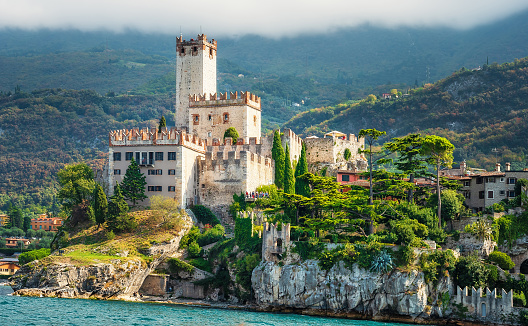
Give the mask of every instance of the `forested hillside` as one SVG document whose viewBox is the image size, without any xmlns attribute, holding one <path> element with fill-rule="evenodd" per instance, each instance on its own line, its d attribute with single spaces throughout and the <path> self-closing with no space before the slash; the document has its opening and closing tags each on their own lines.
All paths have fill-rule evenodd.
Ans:
<svg viewBox="0 0 528 326">
<path fill-rule="evenodd" d="M 108 132 L 113 129 L 149 126 L 156 126 L 160 117 L 165 115 L 168 125 L 174 125 L 173 106 L 173 99 L 168 95 L 148 96 L 102 96 L 93 91 L 84 91 L 49 89 L 27 93 L 20 91 L 13 94 L 1 94 L 0 99 L 0 172 L 2 178 L 0 182 L 0 209 L 4 209 L 8 201 L 24 206 L 32 204 L 40 204 L 48 206 L 52 203 L 56 185 L 55 177 L 57 171 L 67 163 L 86 161 L 100 172 L 106 161 L 108 145 Z"/>
<path fill-rule="evenodd" d="M 449 138 L 456 147 L 455 160 L 465 159 L 473 166 L 492 168 L 497 157 L 499 162 L 513 162 L 515 167 L 525 167 L 528 141 L 528 57 L 514 62 L 500 65 L 495 64 L 484 66 L 482 70 L 470 70 L 462 69 L 451 76 L 434 84 L 429 84 L 424 88 L 411 89 L 410 95 L 390 100 L 377 99 L 373 96 L 368 96 L 365 100 L 316 109 L 299 114 L 284 125 L 305 136 L 318 135 L 333 130 L 356 134 L 361 128 L 374 128 L 387 131 L 389 138 L 416 132 L 440 135 Z M 495 147 L 498 151 L 491 152 Z"/>
</svg>

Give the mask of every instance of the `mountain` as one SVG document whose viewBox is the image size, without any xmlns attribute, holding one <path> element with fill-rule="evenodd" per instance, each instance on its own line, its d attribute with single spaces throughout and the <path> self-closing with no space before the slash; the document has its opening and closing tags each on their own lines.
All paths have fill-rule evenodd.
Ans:
<svg viewBox="0 0 528 326">
<path fill-rule="evenodd" d="M 399 98 L 390 100 L 377 99 L 373 96 L 368 96 L 365 100 L 350 102 L 323 108 L 315 109 L 299 114 L 286 123 L 285 126 L 304 136 L 313 135 L 319 136 L 331 130 L 338 130 L 348 133 L 357 133 L 361 129 L 374 128 L 387 131 L 387 137 L 382 142 L 391 137 L 401 136 L 411 133 L 435 134 L 448 138 L 455 146 L 455 160 L 460 161 L 466 159 L 470 166 L 493 168 L 496 158 L 500 163 L 513 162 L 514 168 L 523 168 L 526 164 L 528 137 L 528 64 L 528 57 L 510 63 L 486 65 L 481 69 L 468 70 L 462 69 L 448 77 L 426 87 L 413 89 L 410 93 Z"/>
</svg>

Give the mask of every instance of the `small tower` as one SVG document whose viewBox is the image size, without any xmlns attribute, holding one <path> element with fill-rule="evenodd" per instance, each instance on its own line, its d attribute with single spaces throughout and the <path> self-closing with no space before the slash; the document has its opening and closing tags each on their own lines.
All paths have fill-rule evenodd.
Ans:
<svg viewBox="0 0 528 326">
<path fill-rule="evenodd" d="M 197 35 L 197 39 L 192 39 L 188 41 L 184 40 L 182 36 L 178 37 L 176 48 L 177 53 L 176 60 L 176 104 L 175 111 L 176 127 L 188 129 L 189 103 L 189 95 L 195 95 L 212 94 L 216 93 L 216 60 L 217 42 L 213 39 L 209 42 L 205 34 Z"/>
<path fill-rule="evenodd" d="M 285 254 L 290 246 L 290 224 L 282 224 L 282 227 L 280 231 L 278 229 L 278 225 L 266 222 L 263 224 L 262 243 L 262 255 L 264 261 L 277 261 L 279 257 L 277 256 Z"/>
</svg>

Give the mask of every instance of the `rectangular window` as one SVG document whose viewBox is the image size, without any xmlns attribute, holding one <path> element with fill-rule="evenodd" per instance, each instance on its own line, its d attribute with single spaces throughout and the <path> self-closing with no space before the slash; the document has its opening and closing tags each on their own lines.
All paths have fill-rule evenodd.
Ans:
<svg viewBox="0 0 528 326">
<path fill-rule="evenodd" d="M 175 186 L 168 186 L 168 191 L 171 192 L 175 192 Z"/>
<path fill-rule="evenodd" d="M 488 191 L 488 197 L 486 198 L 490 199 L 493 199 L 494 197 L 494 191 Z"/>
<path fill-rule="evenodd" d="M 486 183 L 495 183 L 495 178 L 493 177 L 488 177 L 486 181 Z"/>
<path fill-rule="evenodd" d="M 155 152 L 155 161 L 163 161 L 164 153 L 162 152 Z"/>
<path fill-rule="evenodd" d="M 470 185 L 470 181 L 464 181 L 464 186 L 469 187 Z"/>
<path fill-rule="evenodd" d="M 175 169 L 169 169 L 168 171 L 168 175 L 175 175 Z"/>
<path fill-rule="evenodd" d="M 135 152 L 136 160 L 139 166 L 140 165 L 154 165 L 154 152 Z"/>
<path fill-rule="evenodd" d="M 515 184 L 516 182 L 516 178 L 508 178 L 507 180 L 507 184 Z"/>
<path fill-rule="evenodd" d="M 176 159 L 176 152 L 168 152 L 167 159 L 170 161 L 175 161 Z"/>
<path fill-rule="evenodd" d="M 162 170 L 160 169 L 150 169 L 152 170 L 148 170 L 148 175 L 162 175 Z"/>
<path fill-rule="evenodd" d="M 114 169 L 114 175 L 121 175 L 121 170 L 119 169 Z"/>
<path fill-rule="evenodd" d="M 482 177 L 478 177 L 476 181 L 477 184 L 482 184 L 483 182 L 483 178 Z"/>
<path fill-rule="evenodd" d="M 479 199 L 484 199 L 485 198 L 484 191 L 479 191 Z"/>
<path fill-rule="evenodd" d="M 133 157 L 133 152 L 126 152 L 125 155 L 125 159 L 126 161 L 130 161 Z"/>
<path fill-rule="evenodd" d="M 464 197 L 468 199 L 472 198 L 471 197 L 471 192 L 469 191 L 465 191 L 464 193 Z"/>
<path fill-rule="evenodd" d="M 514 190 L 509 190 L 508 193 L 508 197 L 516 197 L 515 192 Z"/>
<path fill-rule="evenodd" d="M 342 175 L 342 181 L 350 181 L 350 176 L 348 175 Z"/>
<path fill-rule="evenodd" d="M 162 191 L 162 186 L 148 186 L 147 188 L 149 192 L 158 192 Z"/>
<path fill-rule="evenodd" d="M 121 161 L 121 152 L 114 152 L 113 155 L 113 160 L 116 161 Z"/>
<path fill-rule="evenodd" d="M 505 190 L 500 190 L 500 196 L 505 196 Z"/>
</svg>

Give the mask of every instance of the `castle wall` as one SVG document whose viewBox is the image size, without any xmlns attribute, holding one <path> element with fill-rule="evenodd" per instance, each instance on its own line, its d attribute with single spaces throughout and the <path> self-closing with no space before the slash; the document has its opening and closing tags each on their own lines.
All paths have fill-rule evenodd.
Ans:
<svg viewBox="0 0 528 326">
<path fill-rule="evenodd" d="M 176 111 L 176 126 L 180 128 L 188 128 L 189 104 L 189 95 L 195 94 L 216 93 L 216 58 L 217 42 L 213 40 L 208 41 L 206 35 L 202 34 L 195 40 L 186 41 L 181 37 L 177 38 L 177 44 L 176 49 L 177 53 L 176 62 L 176 92 L 177 96 L 175 109 Z"/>
<path fill-rule="evenodd" d="M 364 138 L 356 138 L 354 134 L 350 134 L 344 139 L 337 137 L 311 138 L 306 138 L 305 141 L 307 149 L 307 159 L 308 163 L 338 163 L 342 162 L 353 161 L 361 157 L 358 151 L 360 148 L 364 148 Z M 348 147 L 351 153 L 349 160 L 345 160 L 344 155 L 345 151 Z"/>
<path fill-rule="evenodd" d="M 501 297 L 497 297 L 497 289 L 490 291 L 487 287 L 484 294 L 482 288 L 477 289 L 473 288 L 469 289 L 465 286 L 464 290 L 457 286 L 456 297 L 456 303 L 464 306 L 468 308 L 468 313 L 481 320 L 492 319 L 503 314 L 508 314 L 512 312 L 513 308 L 513 291 L 507 292 L 502 288 Z"/>
<path fill-rule="evenodd" d="M 197 135 L 203 139 L 207 139 L 209 145 L 214 138 L 223 139 L 224 133 L 229 127 L 233 127 L 238 131 L 239 136 L 247 140 L 250 137 L 261 137 L 261 119 L 260 98 L 248 92 L 237 92 L 229 94 L 225 93 L 205 95 L 194 95 L 190 96 L 188 123 L 190 132 Z"/>
<path fill-rule="evenodd" d="M 226 215 L 227 213 L 226 207 L 232 202 L 232 197 L 234 193 L 238 194 L 247 192 L 255 191 L 258 186 L 273 183 L 273 169 L 272 160 L 256 154 L 244 151 L 238 152 L 234 151 L 224 152 L 210 152 L 208 151 L 205 156 L 205 160 L 201 161 L 200 178 L 200 203 L 213 208 L 217 212 L 222 209 Z"/>
<path fill-rule="evenodd" d="M 286 128 L 281 133 L 281 143 L 285 151 L 287 143 L 290 149 L 290 160 L 292 163 L 299 160 L 301 152 L 303 140 L 298 136 L 290 129 Z M 265 153 L 265 155 L 271 157 L 271 152 L 273 145 L 273 134 L 272 134 L 262 138 L 262 153 Z"/>
</svg>

